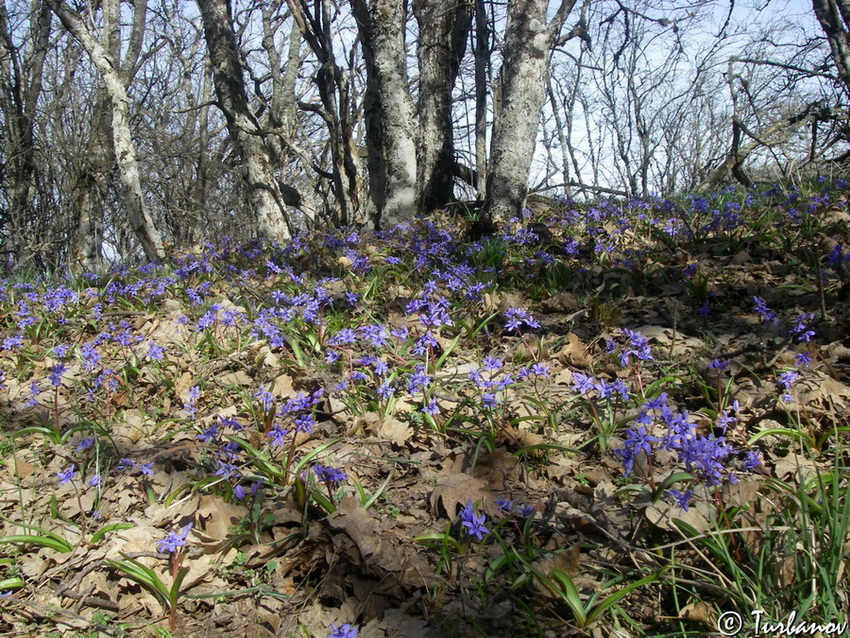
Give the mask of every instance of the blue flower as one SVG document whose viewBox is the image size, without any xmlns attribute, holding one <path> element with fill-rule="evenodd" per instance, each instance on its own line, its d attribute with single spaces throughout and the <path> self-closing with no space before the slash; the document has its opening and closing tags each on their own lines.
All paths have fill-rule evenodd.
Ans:
<svg viewBox="0 0 850 638">
<path fill-rule="evenodd" d="M 255 392 L 254 398 L 258 399 L 263 406 L 265 411 L 269 411 L 274 401 L 274 395 L 263 387 L 260 387 L 256 393 Z"/>
<path fill-rule="evenodd" d="M 422 412 L 431 416 L 435 416 L 435 415 L 439 414 L 440 410 L 436 400 L 432 399 L 428 404 L 424 405 L 421 409 Z"/>
<path fill-rule="evenodd" d="M 518 308 L 509 308 L 504 312 L 507 319 L 505 327 L 509 332 L 519 332 L 522 324 L 524 324 L 530 328 L 539 328 L 540 325 L 526 310 Z"/>
<path fill-rule="evenodd" d="M 807 323 L 814 319 L 814 315 L 811 313 L 801 313 L 796 319 L 794 325 L 788 333 L 800 342 L 809 342 L 816 333 L 808 328 Z"/>
<path fill-rule="evenodd" d="M 353 627 L 350 623 L 346 623 L 338 627 L 335 624 L 331 623 L 330 627 L 331 631 L 326 638 L 356 638 L 359 632 L 359 628 Z"/>
<path fill-rule="evenodd" d="M 159 361 L 163 359 L 166 348 L 158 345 L 152 341 L 149 341 L 148 346 L 148 350 L 146 356 L 152 361 Z"/>
<path fill-rule="evenodd" d="M 145 476 L 151 477 L 154 475 L 153 468 L 154 463 L 152 462 L 142 464 L 137 464 L 136 468 L 139 472 L 141 474 Z"/>
<path fill-rule="evenodd" d="M 474 537 L 478 540 L 482 540 L 485 534 L 490 532 L 485 526 L 486 516 L 475 514 L 471 500 L 467 500 L 467 504 L 460 513 L 460 517 L 463 527 L 465 527 L 468 535 Z"/>
<path fill-rule="evenodd" d="M 585 395 L 593 389 L 596 382 L 595 377 L 576 372 L 572 374 L 573 380 L 572 387 L 579 395 Z"/>
<path fill-rule="evenodd" d="M 339 469 L 318 464 L 313 467 L 313 470 L 319 480 L 326 484 L 336 484 L 349 479 L 346 473 Z"/>
<path fill-rule="evenodd" d="M 187 537 L 189 532 L 192 528 L 194 524 L 190 523 L 177 532 L 169 532 L 165 539 L 161 540 L 157 545 L 157 551 L 161 553 L 174 553 L 178 551 L 187 544 Z"/>
<path fill-rule="evenodd" d="M 714 359 L 708 364 L 707 368 L 715 370 L 719 372 L 727 368 L 730 364 L 729 360 Z"/>
<path fill-rule="evenodd" d="M 762 461 L 761 451 L 758 449 L 748 450 L 744 464 L 745 470 L 750 471 L 750 472 L 762 466 L 763 462 Z"/>
<path fill-rule="evenodd" d="M 643 452 L 648 458 L 652 452 L 652 443 L 656 443 L 659 441 L 657 437 L 648 434 L 645 426 L 641 425 L 636 428 L 630 428 L 623 443 L 623 449 L 614 450 L 616 454 L 621 457 L 625 475 L 627 476 L 633 471 L 635 459 Z"/>
<path fill-rule="evenodd" d="M 693 494 L 693 490 L 687 490 L 683 493 L 675 489 L 670 489 L 666 492 L 673 498 L 677 505 L 687 512 Z"/>
<path fill-rule="evenodd" d="M 776 313 L 769 308 L 768 308 L 763 299 L 753 295 L 754 310 L 761 318 L 763 323 L 776 324 L 778 321 Z"/>
<path fill-rule="evenodd" d="M 50 381 L 51 385 L 58 388 L 62 382 L 62 374 L 66 371 L 66 367 L 64 363 L 58 363 L 51 367 L 50 373 L 48 377 Z"/>
<path fill-rule="evenodd" d="M 514 510 L 517 514 L 525 518 L 528 518 L 532 516 L 536 513 L 536 508 L 531 504 L 523 504 L 515 507 Z"/>
<path fill-rule="evenodd" d="M 777 378 L 778 382 L 782 385 L 784 389 L 789 390 L 793 384 L 800 376 L 797 372 L 788 370 L 782 373 Z"/>
<path fill-rule="evenodd" d="M 60 480 L 60 484 L 66 484 L 74 479 L 76 475 L 75 464 L 71 464 L 68 468 L 62 471 L 56 473 L 56 475 Z"/>
<path fill-rule="evenodd" d="M 679 450 L 679 455 L 687 470 L 692 472 L 701 480 L 710 485 L 719 485 L 722 480 L 724 469 L 723 461 L 731 455 L 733 451 L 732 447 L 727 443 L 724 437 L 716 437 L 711 433 L 708 437 L 699 435 L 684 439 Z"/>
<path fill-rule="evenodd" d="M 813 360 L 811 355 L 808 351 L 804 351 L 795 355 L 795 365 L 800 368 L 808 369 Z"/>
</svg>

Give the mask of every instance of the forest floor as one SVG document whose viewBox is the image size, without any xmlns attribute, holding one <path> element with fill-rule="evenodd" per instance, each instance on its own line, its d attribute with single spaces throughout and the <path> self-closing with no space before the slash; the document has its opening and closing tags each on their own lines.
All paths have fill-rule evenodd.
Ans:
<svg viewBox="0 0 850 638">
<path fill-rule="evenodd" d="M 845 184 L 815 183 L 800 191 L 793 187 L 682 198 L 559 206 L 503 222 L 496 234 L 471 241 L 466 220 L 438 216 L 377 238 L 348 231 L 316 234 L 279 246 L 203 246 L 162 265 L 116 269 L 107 276 L 42 280 L 13 277 L 0 283 L 0 518 L 0 635 L 17 636 L 637 636 L 765 633 L 768 623 L 809 623 L 827 635 L 845 621 L 848 608 L 850 373 L 850 221 Z"/>
</svg>

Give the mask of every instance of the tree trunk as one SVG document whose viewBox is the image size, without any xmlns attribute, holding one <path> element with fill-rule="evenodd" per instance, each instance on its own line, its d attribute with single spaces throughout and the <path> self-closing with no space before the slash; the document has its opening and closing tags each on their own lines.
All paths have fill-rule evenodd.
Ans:
<svg viewBox="0 0 850 638">
<path fill-rule="evenodd" d="M 215 87 L 219 105 L 225 116 L 231 137 L 242 159 L 243 175 L 247 184 L 249 202 L 257 219 L 259 235 L 271 240 L 281 240 L 290 237 L 289 221 L 285 211 L 284 197 L 270 161 L 270 155 L 258 123 L 249 108 L 238 51 L 238 44 L 233 29 L 228 0 L 197 0 L 201 12 L 207 46 L 213 70 Z"/>
<path fill-rule="evenodd" d="M 147 258 L 151 260 L 164 258 L 164 250 L 162 240 L 153 220 L 146 209 L 142 192 L 140 174 L 130 128 L 127 92 L 119 71 L 118 61 L 111 58 L 106 49 L 93 35 L 79 15 L 72 11 L 60 0 L 46 0 L 67 30 L 83 47 L 100 73 L 111 102 L 112 142 L 131 228 L 141 244 Z"/>
<path fill-rule="evenodd" d="M 8 210 L 0 212 L 0 225 L 9 224 L 14 262 L 19 263 L 37 251 L 38 237 L 31 232 L 37 212 L 34 208 L 34 200 L 38 191 L 36 166 L 34 121 L 37 105 L 41 92 L 44 61 L 49 46 L 50 24 L 50 9 L 45 3 L 34 3 L 30 27 L 30 45 L 26 51 L 24 59 L 20 58 L 22 47 L 16 47 L 13 41 L 14 36 L 10 28 L 5 2 L 0 0 L 0 112 L 2 116 L 6 166 L 0 165 L 0 171 L 8 200 Z"/>
<path fill-rule="evenodd" d="M 335 202 L 333 218 L 334 226 L 345 226 L 360 218 L 362 181 L 356 158 L 356 146 L 353 136 L 354 129 L 352 99 L 349 80 L 337 63 L 334 48 L 331 13 L 328 0 L 314 3 L 312 10 L 307 0 L 289 0 L 289 5 L 297 25 L 317 59 L 321 69 L 312 77 L 318 89 L 322 108 L 314 107 L 324 121 L 328 129 L 332 168 L 332 191 Z"/>
<path fill-rule="evenodd" d="M 433 0 L 413 0 L 413 12 L 419 26 L 419 40 L 417 51 L 419 66 L 419 86 L 417 158 L 417 198 L 416 209 L 426 213 L 444 207 L 453 200 L 454 154 L 452 116 L 453 89 L 459 70 L 472 17 L 471 6 L 462 2 L 438 3 Z"/>
<path fill-rule="evenodd" d="M 351 0 L 360 35 L 367 72 L 367 84 L 364 99 L 364 108 L 367 139 L 370 199 L 374 208 L 374 221 L 376 229 L 392 227 L 410 219 L 415 212 L 416 198 L 417 167 L 413 102 L 409 93 L 406 69 L 405 28 L 405 1 L 398 0 Z"/>
<path fill-rule="evenodd" d="M 850 0 L 813 0 L 812 3 L 814 12 L 828 40 L 834 61 L 837 68 L 839 77 L 846 93 L 850 96 L 850 31 Z"/>
<path fill-rule="evenodd" d="M 545 90 L 549 51 L 574 5 L 575 0 L 564 0 L 555 16 L 547 27 L 547 0 L 509 0 L 503 59 L 498 82 L 499 93 L 490 151 L 490 164 L 488 169 L 485 214 L 490 218 L 514 216 L 520 214 L 524 205 Z"/>
<path fill-rule="evenodd" d="M 111 177 L 111 168 L 115 161 L 114 153 L 111 145 L 112 135 L 110 120 L 110 98 L 102 88 L 97 91 L 98 96 L 92 110 L 92 118 L 88 141 L 85 147 L 85 155 L 75 167 L 73 207 L 74 219 L 74 237 L 71 243 L 68 259 L 70 271 L 97 273 L 104 271 L 103 246 L 103 212 L 105 195 L 109 188 Z"/>
<path fill-rule="evenodd" d="M 476 173 L 475 186 L 478 199 L 484 200 L 486 196 L 486 187 L 488 167 L 487 162 L 487 102 L 488 72 L 490 68 L 490 57 L 491 53 L 490 36 L 486 13 L 486 6 L 484 0 L 475 0 L 475 39 L 474 62 L 475 94 L 475 145 Z"/>
</svg>

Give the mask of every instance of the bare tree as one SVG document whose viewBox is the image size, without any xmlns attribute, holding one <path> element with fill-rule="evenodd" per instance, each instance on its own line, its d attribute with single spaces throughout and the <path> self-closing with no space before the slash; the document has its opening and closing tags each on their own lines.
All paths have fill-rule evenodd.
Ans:
<svg viewBox="0 0 850 638">
<path fill-rule="evenodd" d="M 363 206 L 361 195 L 363 182 L 358 161 L 358 153 L 354 136 L 357 118 L 352 87 L 354 78 L 346 75 L 337 60 L 334 50 L 335 43 L 332 31 L 333 18 L 329 0 L 321 0 L 310 5 L 306 0 L 288 0 L 297 26 L 292 32 L 292 37 L 304 37 L 317 60 L 320 69 L 311 76 L 318 90 L 320 104 L 302 103 L 301 107 L 318 114 L 327 127 L 332 169 L 330 178 L 336 207 L 331 217 L 333 225 L 344 226 L 360 219 Z M 273 47 L 264 44 L 269 52 L 273 79 L 279 63 L 274 62 Z M 292 71 L 292 55 L 287 70 Z M 264 11 L 264 24 L 268 21 Z"/>
<path fill-rule="evenodd" d="M 525 202 L 532 159 L 536 143 L 540 112 L 543 104 L 550 49 L 555 45 L 576 0 L 563 0 L 554 17 L 547 23 L 548 2 L 544 0 L 513 0 L 508 3 L 508 11 L 502 65 L 497 83 L 498 91 L 488 170 L 485 212 L 489 217 L 512 216 L 520 212 Z"/>
<path fill-rule="evenodd" d="M 32 232 L 40 216 L 34 207 L 38 189 L 37 176 L 35 129 L 36 110 L 42 89 L 42 73 L 49 44 L 51 16 L 49 7 L 43 2 L 34 3 L 29 21 L 28 46 L 24 51 L 15 45 L 5 0 L 0 2 L 0 112 L 3 122 L 5 166 L 0 163 L 0 173 L 8 202 L 5 210 L 0 209 L 0 246 L 10 252 L 15 262 L 19 264 L 25 259 L 38 254 L 39 235 Z"/>
<path fill-rule="evenodd" d="M 413 101 L 409 92 L 406 65 L 405 27 L 406 17 L 405 2 L 401 0 L 351 0 L 360 35 L 367 74 L 364 108 L 367 140 L 370 197 L 374 210 L 376 228 L 391 227 L 411 218 L 415 211 L 417 175 L 416 136 Z"/>
<path fill-rule="evenodd" d="M 413 13 L 418 24 L 419 38 L 417 53 L 419 67 L 417 161 L 416 210 L 427 212 L 444 207 L 454 199 L 453 190 L 455 159 L 452 114 L 453 90 L 459 72 L 472 19 L 472 5 L 457 0 L 447 4 L 426 0 L 413 0 Z"/>
<path fill-rule="evenodd" d="M 850 2 L 846 0 L 812 0 L 813 10 L 828 40 L 833 60 L 837 68 L 839 77 L 849 97 L 850 95 Z"/>
<path fill-rule="evenodd" d="M 208 51 L 212 66 L 219 106 L 226 118 L 230 134 L 242 161 L 249 201 L 257 221 L 257 229 L 260 236 L 277 240 L 288 238 L 291 233 L 291 220 L 286 209 L 287 205 L 297 208 L 309 208 L 297 189 L 284 183 L 279 182 L 272 162 L 268 141 L 269 131 L 261 127 L 248 102 L 239 50 L 228 0 L 197 0 L 201 11 Z M 315 217 L 315 211 L 307 209 L 307 217 Z"/>
<path fill-rule="evenodd" d="M 112 143 L 124 194 L 124 198 L 131 229 L 140 242 L 147 257 L 152 260 L 164 257 L 163 243 L 159 232 L 145 205 L 135 147 L 130 128 L 128 99 L 126 87 L 132 75 L 132 69 L 121 70 L 120 61 L 110 54 L 110 49 L 115 50 L 116 40 L 121 37 L 118 19 L 118 0 L 110 0 L 103 3 L 105 18 L 105 43 L 98 39 L 79 15 L 68 7 L 62 0 L 46 0 L 67 30 L 84 48 L 102 77 L 111 104 L 111 123 Z M 128 44 L 128 58 L 135 60 L 141 47 L 146 14 L 146 3 L 139 0 L 135 6 L 133 35 Z"/>
</svg>

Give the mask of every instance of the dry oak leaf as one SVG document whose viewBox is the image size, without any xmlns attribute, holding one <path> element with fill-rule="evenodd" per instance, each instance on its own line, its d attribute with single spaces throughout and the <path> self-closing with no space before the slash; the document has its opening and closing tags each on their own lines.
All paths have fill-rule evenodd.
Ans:
<svg viewBox="0 0 850 638">
<path fill-rule="evenodd" d="M 438 476 L 430 501 L 433 510 L 438 516 L 440 512 L 440 504 L 447 518 L 454 519 L 457 514 L 458 506 L 464 507 L 467 501 L 480 502 L 485 509 L 489 509 L 492 500 L 485 481 L 465 473 L 451 473 Z"/>
<path fill-rule="evenodd" d="M 383 531 L 381 525 L 372 513 L 363 508 L 355 497 L 350 496 L 342 499 L 336 512 L 327 518 L 331 528 L 343 530 L 353 540 L 359 551 L 362 559 L 386 572 L 392 573 L 398 582 L 406 587 L 430 586 L 434 580 L 432 570 L 416 548 L 403 538 L 391 530 Z"/>
<path fill-rule="evenodd" d="M 379 438 L 387 440 L 396 445 L 403 445 L 413 434 L 413 429 L 407 424 L 392 417 L 390 417 L 383 420 L 380 425 L 378 432 Z"/>
<path fill-rule="evenodd" d="M 585 346 L 577 335 L 571 332 L 568 336 L 568 342 L 561 350 L 558 354 L 558 360 L 565 365 L 571 365 L 578 368 L 586 368 L 590 363 L 590 359 L 587 354 Z"/>
<path fill-rule="evenodd" d="M 364 559 L 378 554 L 382 547 L 382 541 L 380 535 L 381 530 L 378 521 L 366 510 L 360 506 L 356 498 L 349 496 L 342 499 L 336 511 L 328 517 L 328 521 L 332 528 L 344 530 L 355 543 Z"/>
<path fill-rule="evenodd" d="M 700 511 L 699 504 L 693 505 L 686 511 L 677 505 L 673 505 L 662 501 L 658 501 L 649 505 L 645 510 L 645 515 L 650 522 L 657 527 L 671 531 L 677 531 L 678 529 L 673 521 L 678 519 L 700 533 L 705 532 L 711 525 L 705 514 Z"/>
</svg>

